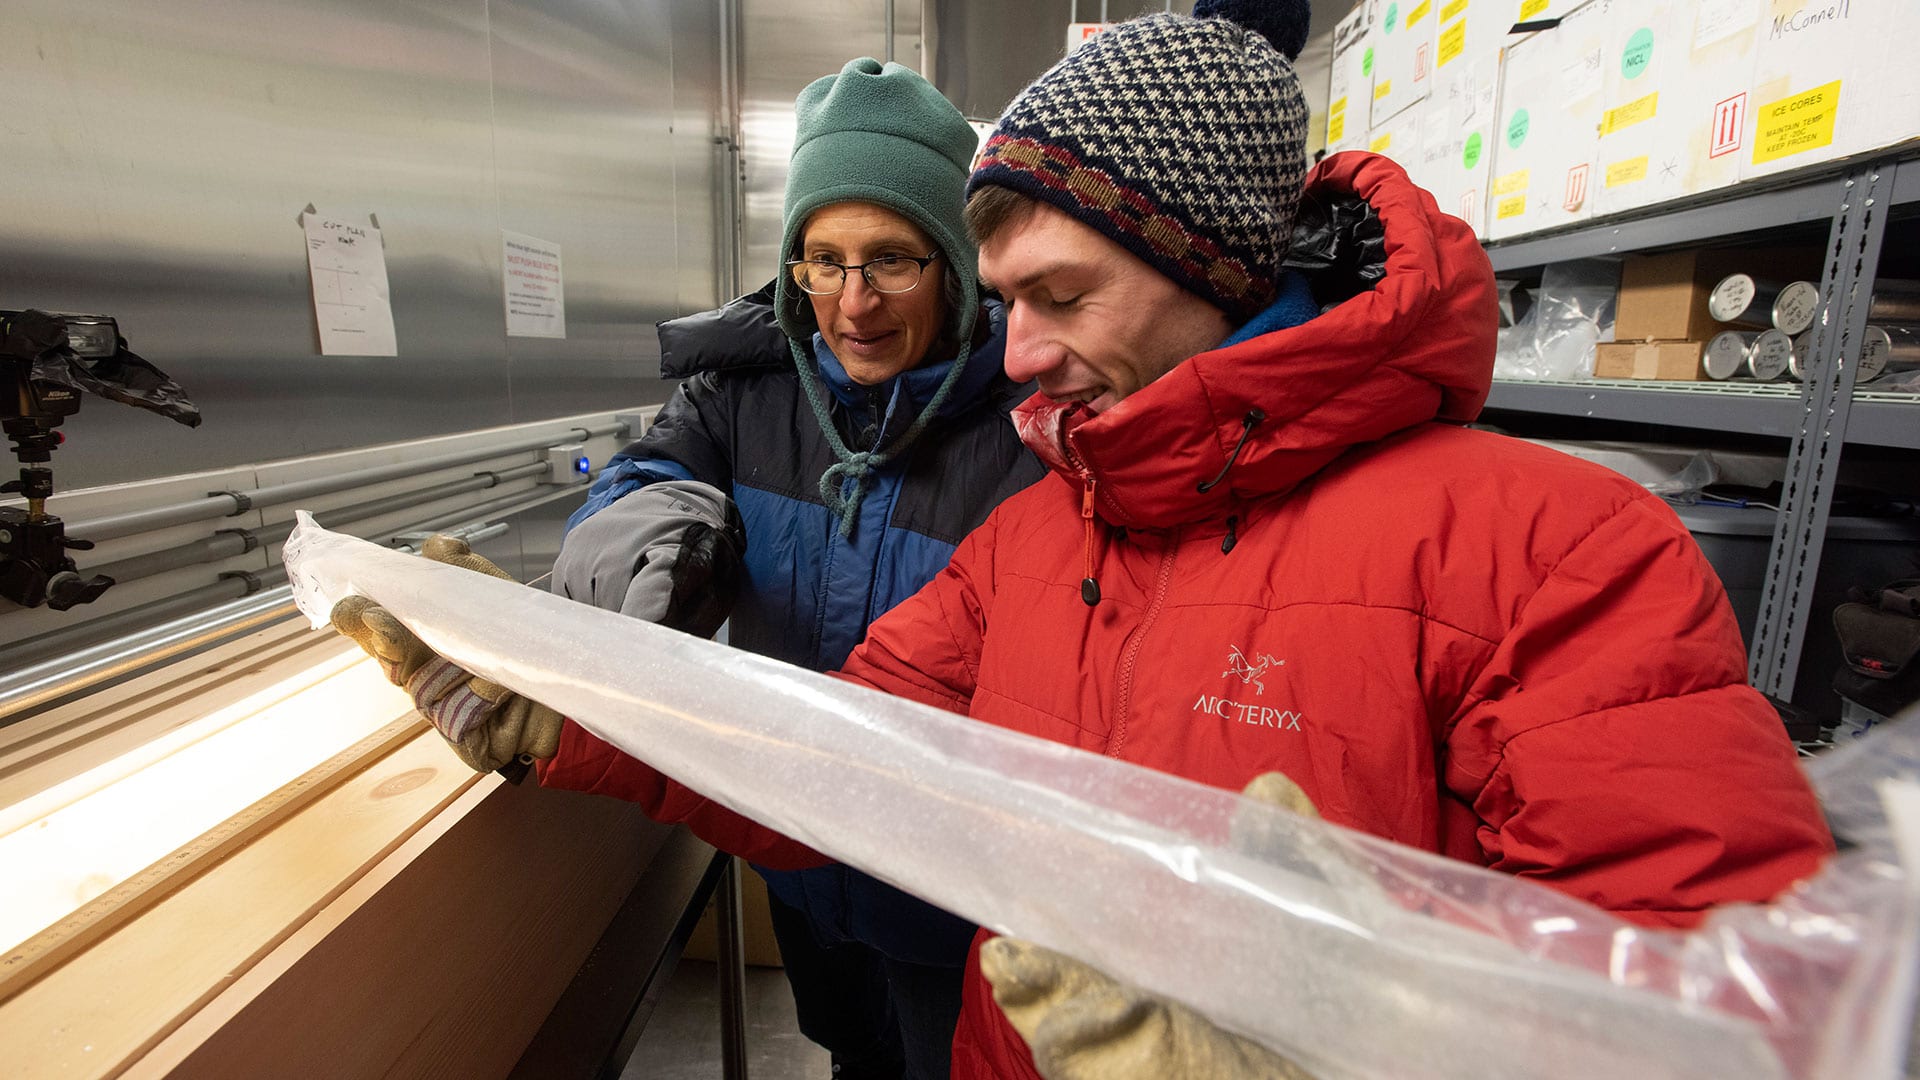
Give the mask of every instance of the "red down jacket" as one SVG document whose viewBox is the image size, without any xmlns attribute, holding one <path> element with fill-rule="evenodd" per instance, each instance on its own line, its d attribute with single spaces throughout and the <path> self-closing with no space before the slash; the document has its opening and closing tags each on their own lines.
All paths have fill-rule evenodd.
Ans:
<svg viewBox="0 0 1920 1080">
<path fill-rule="evenodd" d="M 1199 355 L 1098 417 L 1035 397 L 1017 415 L 1029 444 L 1057 473 L 1002 504 L 928 587 L 874 623 L 842 674 L 907 698 L 1230 789 L 1269 769 L 1291 775 L 1331 821 L 1536 880 L 1642 923 L 1684 926 L 1716 902 L 1765 899 L 1816 868 L 1832 844 L 1776 713 L 1746 682 L 1742 641 L 1723 587 L 1668 507 L 1622 476 L 1547 448 L 1450 424 L 1475 417 L 1489 389 L 1495 320 L 1492 270 L 1470 232 L 1382 157 L 1342 153 L 1321 164 L 1308 182 L 1368 198 L 1386 226 L 1387 274 L 1376 287 L 1303 325 Z M 955 1043 L 954 1077 L 1035 1076 L 1026 1047 L 995 1006 L 975 966 Z M 655 803 L 753 857 L 804 852 L 653 779 Z M 1247 412 L 1266 413 L 1228 469 Z M 1082 579 L 1097 578 L 1100 603 L 1083 602 Z M 1226 467 L 1226 482 L 1198 490 Z"/>
</svg>

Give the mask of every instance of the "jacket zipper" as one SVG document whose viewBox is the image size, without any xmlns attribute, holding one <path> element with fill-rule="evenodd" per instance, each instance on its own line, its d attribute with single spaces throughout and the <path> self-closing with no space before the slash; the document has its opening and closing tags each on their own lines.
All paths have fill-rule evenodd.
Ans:
<svg viewBox="0 0 1920 1080">
<path fill-rule="evenodd" d="M 1106 751 L 1107 756 L 1117 757 L 1126 737 L 1138 657 L 1145 639 L 1162 607 L 1167 594 L 1180 542 L 1180 530 L 1175 529 L 1169 537 L 1169 546 L 1161 561 L 1153 594 L 1141 619 L 1128 640 L 1120 667 L 1118 694 L 1112 737 Z"/>
<path fill-rule="evenodd" d="M 1081 514 L 1084 535 L 1083 558 L 1084 575 L 1081 584 L 1081 598 L 1088 607 L 1096 607 L 1101 598 L 1096 572 L 1096 534 L 1095 511 L 1097 490 L 1094 476 L 1072 447 L 1070 432 L 1061 441 L 1062 449 L 1068 464 L 1075 469 L 1083 483 Z"/>
</svg>

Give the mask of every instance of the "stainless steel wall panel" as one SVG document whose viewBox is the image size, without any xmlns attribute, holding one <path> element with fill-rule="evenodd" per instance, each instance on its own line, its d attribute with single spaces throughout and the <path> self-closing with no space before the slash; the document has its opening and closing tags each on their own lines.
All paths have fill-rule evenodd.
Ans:
<svg viewBox="0 0 1920 1080">
<path fill-rule="evenodd" d="M 115 314 L 136 349 L 180 380 L 207 415 L 196 432 L 106 401 L 87 401 L 53 467 L 62 490 L 347 448 L 663 398 L 651 322 L 713 299 L 683 279 L 711 280 L 711 255 L 682 267 L 680 230 L 710 228 L 711 175 L 676 175 L 677 102 L 684 106 L 685 138 L 705 140 L 711 117 L 695 103 L 719 93 L 709 67 L 690 63 L 675 83 L 671 8 L 697 9 L 691 0 L 14 0 L 0 36 L 0 304 Z M 320 357 L 298 212 L 310 202 L 347 213 L 377 213 L 384 236 L 400 356 L 393 358 Z M 502 226 L 561 244 L 566 270 L 567 340 L 505 338 L 500 257 Z M 677 204 L 690 200 L 703 216 L 682 223 Z"/>
<path fill-rule="evenodd" d="M 756 288 L 779 270 L 785 180 L 794 134 L 793 101 L 800 91 L 815 78 L 836 72 L 848 61 L 861 56 L 885 57 L 884 28 L 887 4 L 895 1 L 895 59 L 918 69 L 920 28 L 919 4 L 905 0 L 871 0 L 831 5 L 794 4 L 789 0 L 742 0 L 742 118 L 746 172 L 746 263 L 743 273 L 747 288 Z"/>
<path fill-rule="evenodd" d="M 1045 0 L 922 0 L 927 40 L 934 51 L 928 77 L 970 118 L 995 120 L 1016 95 L 1065 55 L 1067 26 L 1070 21 L 1098 22 L 1102 7 L 1100 0 Z M 1330 37 L 1332 26 L 1351 6 L 1323 1 L 1312 6 L 1310 40 L 1295 66 L 1313 113 L 1324 113 L 1330 66 Z M 1105 6 L 1108 20 L 1116 22 L 1169 9 L 1164 0 L 1113 0 Z M 1191 13 L 1193 4 L 1187 0 L 1170 6 L 1178 13 Z"/>
<path fill-rule="evenodd" d="M 485 0 L 448 0 L 400 5 L 364 0 L 316 4 L 209 0 L 40 2 L 15 5 L 0 41 L 0 157 L 8 162 L 10 195 L 0 217 L 0 303 L 113 313 L 136 349 L 178 378 L 202 406 L 208 422 L 196 432 L 106 401 L 89 401 L 67 428 L 70 439 L 53 464 L 62 486 L 131 479 L 509 421 L 510 413 L 497 310 L 498 254 L 475 253 L 471 238 L 494 222 Z M 400 358 L 319 358 L 298 212 L 309 202 L 349 212 L 375 212 L 383 224 Z"/>
<path fill-rule="evenodd" d="M 515 419 L 523 420 L 623 402 L 664 399 L 653 323 L 677 313 L 676 186 L 673 165 L 673 71 L 669 0 L 491 0 L 494 155 L 501 227 L 555 243 L 562 249 L 567 339 L 507 338 Z"/>
<path fill-rule="evenodd" d="M 700 311 L 729 298 L 722 277 L 722 243 L 732 233 L 721 217 L 727 198 L 726 178 L 720 172 L 727 159 L 718 137 L 723 133 L 721 79 L 720 4 L 715 0 L 672 0 L 671 9 L 673 84 L 671 153 L 673 162 L 675 243 L 678 272 L 676 276 L 676 307 L 681 311 Z"/>
</svg>

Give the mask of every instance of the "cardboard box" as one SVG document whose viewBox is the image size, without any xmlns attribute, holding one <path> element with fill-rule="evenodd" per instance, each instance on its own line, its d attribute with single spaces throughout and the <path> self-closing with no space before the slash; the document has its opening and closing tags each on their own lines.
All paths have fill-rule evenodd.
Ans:
<svg viewBox="0 0 1920 1080">
<path fill-rule="evenodd" d="M 1618 213 L 1731 185 L 1740 179 L 1744 117 L 1754 67 L 1753 32 L 1760 13 L 1760 0 L 1713 0 L 1700 4 L 1675 4 L 1662 0 L 1614 0 L 1604 68 L 1606 76 L 1595 169 L 1595 215 Z"/>
<path fill-rule="evenodd" d="M 1446 0 L 1372 0 L 1375 56 L 1371 97 L 1370 126 L 1377 129 L 1400 116 L 1403 112 L 1429 97 L 1434 83 L 1436 36 L 1439 14 Z"/>
<path fill-rule="evenodd" d="M 1329 153 L 1366 148 L 1369 143 L 1373 62 L 1371 24 L 1371 0 L 1363 0 L 1335 25 L 1331 68 L 1326 145 Z"/>
<path fill-rule="evenodd" d="M 1704 352 L 1704 341 L 1667 341 L 1663 342 L 1624 342 L 1602 343 L 1596 347 L 1594 375 L 1599 378 L 1684 381 L 1700 381 L 1706 379 L 1701 363 Z"/>
<path fill-rule="evenodd" d="M 1755 59 L 1742 168 L 1742 178 L 1763 176 L 1887 146 L 1920 134 L 1920 79 L 1915 76 L 1910 55 L 1920 37 L 1920 4 L 1910 0 L 1765 0 L 1754 38 Z"/>
<path fill-rule="evenodd" d="M 1372 131 L 1367 149 L 1393 160 L 1407 170 L 1414 183 L 1424 187 L 1419 172 L 1424 158 L 1426 130 L 1425 120 L 1430 102 L 1421 102 L 1382 124 L 1376 125 Z"/>
<path fill-rule="evenodd" d="M 1580 222 L 1592 216 L 1597 179 L 1593 175 L 1605 77 L 1603 62 L 1611 26 L 1606 16 L 1615 0 L 1591 0 L 1564 16 L 1557 25 L 1508 45 L 1502 67 L 1500 109 L 1489 194 L 1489 239 L 1499 240 Z"/>
<path fill-rule="evenodd" d="M 1614 331 L 1615 341 L 1627 342 L 1687 340 L 1705 342 L 1729 326 L 1714 319 L 1707 308 L 1713 286 L 1729 274 L 1743 272 L 1784 282 L 1800 278 L 1818 279 L 1818 250 L 1770 249 L 1696 249 L 1656 255 L 1632 255 L 1623 257 Z"/>
<path fill-rule="evenodd" d="M 783 965 L 777 942 L 772 929 L 767 890 L 764 880 L 742 861 L 735 864 L 740 881 L 742 912 L 743 960 L 749 966 L 778 968 Z M 684 958 L 712 962 L 718 962 L 718 926 L 715 906 L 710 902 L 689 938 L 682 954 Z"/>
<path fill-rule="evenodd" d="M 1712 288 L 1728 271 L 1725 256 L 1701 251 L 1684 251 L 1667 254 L 1623 257 L 1614 331 L 1616 342 L 1637 343 L 1652 340 L 1684 340 L 1705 342 L 1724 327 L 1711 317 L 1707 307 Z"/>
</svg>

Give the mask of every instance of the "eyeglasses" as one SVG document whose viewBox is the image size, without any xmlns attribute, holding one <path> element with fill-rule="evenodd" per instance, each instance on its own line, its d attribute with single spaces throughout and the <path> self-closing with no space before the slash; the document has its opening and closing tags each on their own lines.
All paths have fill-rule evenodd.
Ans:
<svg viewBox="0 0 1920 1080">
<path fill-rule="evenodd" d="M 936 252 L 923 258 L 894 255 L 885 256 L 859 264 L 843 264 L 824 259 L 792 260 L 785 263 L 798 287 L 812 295 L 836 295 L 843 289 L 848 271 L 859 271 L 870 287 L 883 294 L 899 294 L 912 291 L 920 282 L 926 267 L 941 256 Z"/>
</svg>

